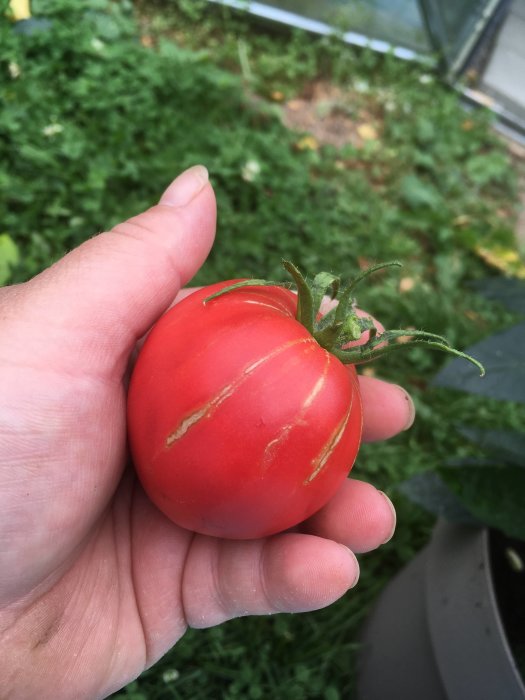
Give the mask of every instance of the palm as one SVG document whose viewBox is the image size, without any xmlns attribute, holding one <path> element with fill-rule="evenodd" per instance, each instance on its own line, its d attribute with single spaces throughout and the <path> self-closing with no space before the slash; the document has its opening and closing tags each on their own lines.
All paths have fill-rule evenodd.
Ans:
<svg viewBox="0 0 525 700">
<path fill-rule="evenodd" d="M 87 676 L 78 680 L 80 688 L 89 689 L 85 697 L 95 697 L 101 692 L 100 681 L 112 679 L 117 687 L 139 672 L 183 633 L 185 626 L 178 594 L 183 561 L 191 536 L 170 523 L 149 504 L 130 471 L 126 472 L 125 391 L 122 368 L 115 367 L 118 376 L 103 376 L 77 369 L 76 375 L 62 369 L 79 362 L 61 352 L 59 365 L 33 366 L 25 364 L 15 367 L 11 361 L 5 375 L 7 411 L 3 414 L 3 427 L 10 436 L 8 460 L 15 454 L 17 463 L 23 466 L 23 475 L 2 489 L 2 510 L 13 514 L 6 526 L 11 532 L 16 524 L 16 538 L 2 537 L 10 546 L 2 549 L 1 570 L 9 574 L 1 580 L 0 601 L 7 610 L 24 598 L 35 599 L 35 609 L 42 610 L 47 601 L 69 601 L 66 607 L 51 605 L 34 630 L 28 645 L 58 663 L 63 673 L 69 672 L 56 652 L 66 639 L 70 650 L 85 657 Z M 64 347 L 66 338 L 57 333 L 52 343 L 58 351 Z M 43 415 L 50 418 L 43 431 L 39 428 Z M 31 415 L 19 410 L 30 403 Z M 43 597 L 40 593 L 42 581 L 47 583 Z"/>
<path fill-rule="evenodd" d="M 43 405 L 33 397 L 33 416 L 54 415 L 54 430 L 43 441 L 39 433 L 29 434 L 17 424 L 16 410 L 8 420 L 12 434 L 19 437 L 13 447 L 30 472 L 36 464 L 35 445 L 39 444 L 37 468 L 8 497 L 23 504 L 18 514 L 20 540 L 25 544 L 6 556 L 18 557 L 19 566 L 3 567 L 13 572 L 13 579 L 1 590 L 3 601 L 8 607 L 40 587 L 43 581 L 52 582 L 35 602 L 40 611 L 48 600 L 49 607 L 34 629 L 29 646 L 48 658 L 65 678 L 71 671 L 57 652 L 66 642 L 73 661 L 82 655 L 86 676 L 75 676 L 79 687 L 74 697 L 95 697 L 119 686 L 149 665 L 184 633 L 189 615 L 195 625 L 212 623 L 242 612 L 206 604 L 197 587 L 211 588 L 212 561 L 222 552 L 235 557 L 235 545 L 195 536 L 172 524 L 149 503 L 130 470 L 125 470 L 125 393 L 122 377 L 83 376 L 76 378 L 52 365 L 34 376 L 34 384 L 46 401 Z M 261 542 L 238 544 L 239 551 L 256 561 L 262 548 Z M 16 374 L 27 374 L 32 368 L 22 367 L 12 377 L 14 387 L 22 385 Z M 189 575 L 195 581 L 184 582 L 186 561 L 192 562 Z M 204 569 L 210 580 L 195 575 L 195 569 Z M 183 604 L 184 583 L 192 593 Z M 32 552 L 45 551 L 45 555 L 36 562 Z M 66 607 L 52 604 L 56 601 L 68 601 Z"/>
</svg>

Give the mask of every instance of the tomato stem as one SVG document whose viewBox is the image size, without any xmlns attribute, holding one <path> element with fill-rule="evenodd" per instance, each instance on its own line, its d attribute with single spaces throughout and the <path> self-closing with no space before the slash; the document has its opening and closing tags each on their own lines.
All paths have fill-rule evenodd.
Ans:
<svg viewBox="0 0 525 700">
<path fill-rule="evenodd" d="M 317 310 L 315 308 L 314 292 L 296 266 L 292 263 L 288 261 L 283 261 L 283 266 L 288 273 L 293 277 L 297 288 L 298 299 L 296 317 L 315 338 L 315 314 Z"/>
<path fill-rule="evenodd" d="M 356 364 L 369 362 L 408 345 L 423 344 L 430 348 L 439 350 L 470 361 L 479 369 L 481 377 L 485 374 L 484 366 L 474 358 L 453 348 L 447 340 L 441 336 L 421 330 L 386 330 L 379 333 L 371 318 L 359 316 L 356 310 L 356 302 L 353 296 L 354 289 L 364 279 L 375 272 L 390 267 L 400 267 L 401 263 L 397 261 L 376 264 L 364 270 L 354 278 L 341 290 L 341 278 L 330 273 L 322 272 L 317 274 L 310 283 L 294 264 L 289 261 L 283 261 L 283 266 L 293 279 L 296 285 L 298 298 L 296 316 L 297 320 L 302 323 L 320 345 L 346 364 Z M 277 283 L 259 279 L 252 279 L 235 283 L 206 298 L 204 303 L 237 289 L 248 286 L 286 286 L 281 283 Z M 325 314 L 320 311 L 326 296 L 337 301 L 337 305 Z M 363 333 L 368 333 L 367 339 L 362 343 Z"/>
</svg>

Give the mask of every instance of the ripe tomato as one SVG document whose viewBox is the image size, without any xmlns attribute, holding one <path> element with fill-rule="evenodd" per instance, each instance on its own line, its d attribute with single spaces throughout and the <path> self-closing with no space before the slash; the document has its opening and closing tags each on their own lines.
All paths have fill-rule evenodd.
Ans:
<svg viewBox="0 0 525 700">
<path fill-rule="evenodd" d="M 185 528 L 209 535 L 240 539 L 261 537 L 290 528 L 320 509 L 334 494 L 351 469 L 360 445 L 362 421 L 361 405 L 356 372 L 318 344 L 307 329 L 296 318 L 297 294 L 278 286 L 244 286 L 205 302 L 206 297 L 234 283 L 225 282 L 197 291 L 169 310 L 151 330 L 139 355 L 130 384 L 128 406 L 129 440 L 136 469 L 147 495 L 172 521 Z"/>
<path fill-rule="evenodd" d="M 322 271 L 309 283 L 292 263 L 282 263 L 297 285 L 297 294 L 263 280 L 223 282 L 196 292 L 166 313 L 149 333 L 132 374 L 128 400 L 128 421 L 130 445 L 138 476 L 151 500 L 175 523 L 199 533 L 237 539 L 262 537 L 288 529 L 312 515 L 331 498 L 352 467 L 360 445 L 362 422 L 361 402 L 354 363 L 367 361 L 408 346 L 397 342 L 400 337 L 412 336 L 413 341 L 468 359 L 485 372 L 478 361 L 450 347 L 446 339 L 424 331 L 389 330 L 379 334 L 371 320 L 357 315 L 352 294 L 355 286 L 372 272 L 400 263 L 395 262 L 376 265 L 360 273 L 340 292 L 340 278 Z M 318 310 L 327 291 L 340 303 L 323 317 Z"/>
</svg>

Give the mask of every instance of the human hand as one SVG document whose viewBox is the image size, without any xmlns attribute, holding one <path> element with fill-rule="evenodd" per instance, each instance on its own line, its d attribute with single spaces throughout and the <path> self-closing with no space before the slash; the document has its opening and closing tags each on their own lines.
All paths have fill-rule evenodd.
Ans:
<svg viewBox="0 0 525 700">
<path fill-rule="evenodd" d="M 145 496 L 127 461 L 125 420 L 126 386 L 130 360 L 137 343 L 200 267 L 212 246 L 215 227 L 215 198 L 203 168 L 186 170 L 167 190 L 156 207 L 88 241 L 28 283 L 0 290 L 0 514 L 0 697 L 14 700 L 100 699 L 123 686 L 164 654 L 184 633 L 187 627 L 207 627 L 240 615 L 312 610 L 332 603 L 357 582 L 358 566 L 354 553 L 372 550 L 391 537 L 396 521 L 390 501 L 370 485 L 350 478 L 327 506 L 298 530 L 255 541 L 222 541 L 185 531 L 167 520 Z M 413 417 L 412 405 L 402 388 L 361 376 L 365 440 L 385 439 L 408 427 Z"/>
</svg>

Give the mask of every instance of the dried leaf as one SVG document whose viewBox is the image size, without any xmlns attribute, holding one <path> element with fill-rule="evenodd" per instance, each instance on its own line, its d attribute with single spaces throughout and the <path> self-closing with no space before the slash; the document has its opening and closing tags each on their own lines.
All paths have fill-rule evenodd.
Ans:
<svg viewBox="0 0 525 700">
<path fill-rule="evenodd" d="M 297 149 L 301 151 L 310 150 L 314 151 L 319 149 L 319 144 L 315 137 L 311 135 L 306 135 L 299 140 L 296 144 Z"/>
<path fill-rule="evenodd" d="M 454 218 L 453 223 L 454 226 L 458 227 L 462 227 L 466 226 L 470 223 L 471 219 L 469 215 L 463 214 L 461 214 Z"/>
<path fill-rule="evenodd" d="M 290 100 L 286 105 L 289 110 L 294 111 L 298 111 L 302 109 L 304 105 L 304 101 L 302 100 L 297 99 L 293 100 Z"/>
<path fill-rule="evenodd" d="M 414 288 L 415 284 L 415 280 L 413 278 L 409 277 L 402 277 L 399 283 L 399 291 L 403 293 L 409 292 L 410 291 Z"/>
<path fill-rule="evenodd" d="M 145 34 L 147 35 L 142 35 L 140 38 L 140 42 L 143 47 L 147 48 L 151 48 L 155 45 L 154 44 L 153 36 Z"/>
<path fill-rule="evenodd" d="M 357 127 L 357 132 L 360 138 L 364 141 L 376 140 L 379 138 L 378 133 L 375 127 L 369 124 L 362 124 Z"/>
<path fill-rule="evenodd" d="M 12 18 L 16 21 L 30 19 L 31 17 L 30 3 L 29 0 L 12 0 L 8 5 L 10 6 L 10 10 Z"/>
<path fill-rule="evenodd" d="M 477 245 L 474 250 L 487 264 L 507 274 L 521 279 L 525 279 L 525 264 L 522 260 L 517 250 L 510 248 L 506 248 L 502 246 L 494 246 L 490 248 L 483 246 Z"/>
</svg>

